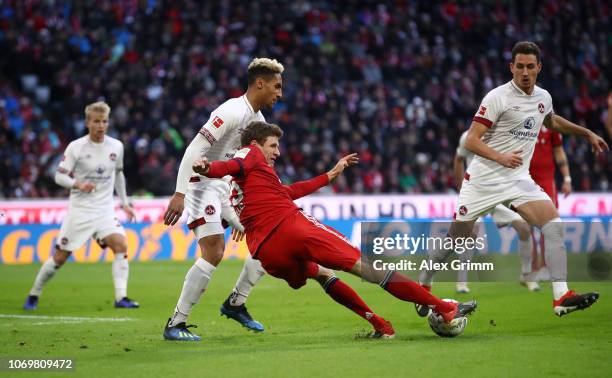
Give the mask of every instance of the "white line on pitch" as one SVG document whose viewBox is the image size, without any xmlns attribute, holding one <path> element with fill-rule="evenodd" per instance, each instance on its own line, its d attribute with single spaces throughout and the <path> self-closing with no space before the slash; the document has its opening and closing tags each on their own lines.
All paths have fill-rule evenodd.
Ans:
<svg viewBox="0 0 612 378">
<path fill-rule="evenodd" d="M 0 314 L 0 318 L 20 319 L 41 320 L 46 320 L 64 322 L 76 322 L 74 323 L 83 322 L 120 322 L 136 320 L 132 318 L 119 318 L 111 317 L 113 318 L 95 317 L 81 317 L 59 316 L 32 315 L 5 314 Z"/>
</svg>

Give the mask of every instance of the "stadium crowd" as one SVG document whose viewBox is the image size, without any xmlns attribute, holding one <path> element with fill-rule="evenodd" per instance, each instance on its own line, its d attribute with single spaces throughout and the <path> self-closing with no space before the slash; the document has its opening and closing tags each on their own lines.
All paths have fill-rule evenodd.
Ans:
<svg viewBox="0 0 612 378">
<path fill-rule="evenodd" d="M 557 0 L 513 2 L 421 1 L 229 1 L 201 2 L 194 0 L 0 1 L 0 197 L 52 197 L 66 194 L 52 179 L 67 142 L 84 134 L 84 105 L 103 98 L 112 106 L 110 134 L 123 140 L 125 147 L 125 172 L 130 193 L 138 195 L 168 195 L 174 191 L 177 168 L 185 148 L 213 109 L 229 97 L 240 96 L 246 87 L 245 67 L 254 56 L 273 56 L 285 65 L 283 99 L 265 118 L 284 128 L 283 155 L 276 167 L 283 180 L 289 182 L 313 176 L 331 167 L 341 153 L 360 152 L 361 164 L 336 182 L 331 189 L 340 193 L 444 192 L 453 189 L 452 160 L 460 134 L 467 128 L 483 94 L 510 79 L 508 64 L 513 43 L 527 39 L 537 42 L 543 50 L 543 67 L 539 83 L 552 93 L 556 113 L 604 135 L 604 120 L 609 109 L 606 100 L 612 80 L 610 61 L 612 54 L 612 6 L 605 0 L 567 1 Z M 612 183 L 612 154 L 595 157 L 585 142 L 569 136 L 564 141 L 576 191 L 606 191 Z"/>
</svg>

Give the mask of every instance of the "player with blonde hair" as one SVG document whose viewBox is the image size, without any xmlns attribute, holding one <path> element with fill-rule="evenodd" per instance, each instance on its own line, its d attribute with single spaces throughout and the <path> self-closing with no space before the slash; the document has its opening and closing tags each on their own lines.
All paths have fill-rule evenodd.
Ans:
<svg viewBox="0 0 612 378">
<path fill-rule="evenodd" d="M 129 220 L 133 220 L 135 216 L 127 195 L 125 177 L 123 173 L 123 163 L 124 149 L 121 141 L 106 135 L 109 124 L 110 106 L 104 102 L 98 101 L 85 107 L 85 119 L 89 134 L 75 140 L 68 145 L 55 176 L 55 183 L 70 190 L 68 213 L 63 221 L 58 235 L 54 254 L 45 261 L 37 275 L 34 284 L 24 305 L 25 310 L 36 310 L 43 287 L 64 264 L 72 252 L 82 246 L 90 237 L 94 237 L 102 245 L 110 247 L 115 256 L 112 266 L 112 274 L 115 291 L 115 308 L 136 308 L 140 305 L 127 297 L 127 288 L 129 269 L 125 232 L 115 215 L 114 208 L 113 188 L 117 193 Z"/>
</svg>

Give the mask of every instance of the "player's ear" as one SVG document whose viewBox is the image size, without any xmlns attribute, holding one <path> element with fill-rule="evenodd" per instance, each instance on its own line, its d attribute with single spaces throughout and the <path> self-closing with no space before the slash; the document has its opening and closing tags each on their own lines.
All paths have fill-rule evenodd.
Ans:
<svg viewBox="0 0 612 378">
<path fill-rule="evenodd" d="M 253 146 L 257 145 L 257 142 L 254 138 L 250 143 L 251 146 Z"/>
</svg>

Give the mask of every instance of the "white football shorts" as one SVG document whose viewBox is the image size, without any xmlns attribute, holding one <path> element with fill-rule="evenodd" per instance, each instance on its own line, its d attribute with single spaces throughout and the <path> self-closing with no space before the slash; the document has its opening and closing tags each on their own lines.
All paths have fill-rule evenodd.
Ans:
<svg viewBox="0 0 612 378">
<path fill-rule="evenodd" d="M 457 204 L 455 215 L 455 219 L 461 221 L 469 221 L 474 220 L 493 211 L 497 205 L 504 205 L 505 207 L 516 208 L 525 203 L 535 201 L 546 200 L 550 201 L 550 197 L 530 177 L 501 184 L 484 184 L 478 183 L 464 179 Z M 517 220 L 522 218 L 517 214 Z M 508 211 L 512 212 L 509 208 Z"/>
<path fill-rule="evenodd" d="M 89 212 L 70 209 L 63 221 L 58 235 L 56 241 L 56 246 L 62 250 L 72 252 L 76 250 L 86 243 L 88 239 L 92 237 L 100 240 L 112 234 L 118 233 L 125 237 L 125 230 L 115 215 L 114 211 L 110 211 L 103 213 Z"/>
</svg>

